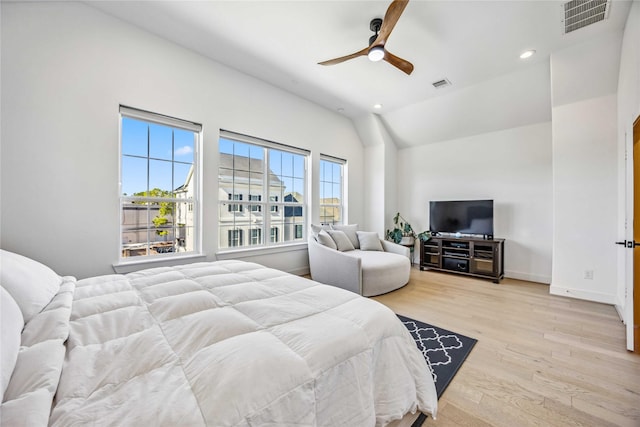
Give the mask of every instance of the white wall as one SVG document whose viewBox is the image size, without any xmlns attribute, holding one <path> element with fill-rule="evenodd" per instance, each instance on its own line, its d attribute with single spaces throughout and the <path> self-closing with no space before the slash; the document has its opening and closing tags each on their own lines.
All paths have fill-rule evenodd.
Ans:
<svg viewBox="0 0 640 427">
<path fill-rule="evenodd" d="M 349 222 L 363 221 L 363 148 L 351 121 L 342 116 L 240 73 L 129 25 L 80 2 L 7 3 L 2 2 L 1 189 L 1 246 L 37 259 L 51 266 L 60 274 L 82 277 L 112 272 L 111 265 L 117 262 L 119 245 L 118 166 L 119 159 L 118 106 L 122 104 L 201 123 L 204 127 L 203 160 L 203 249 L 209 259 L 213 259 L 217 248 L 217 131 L 222 128 L 312 150 L 312 165 L 317 164 L 320 152 L 347 159 L 349 172 Z M 289 271 L 302 272 L 309 264 L 305 250 L 256 257 L 257 261 Z"/>
<path fill-rule="evenodd" d="M 400 211 L 418 233 L 429 228 L 429 200 L 494 199 L 494 225 L 495 237 L 505 238 L 505 273 L 507 277 L 549 283 L 551 278 L 552 197 L 551 122 L 543 123 L 399 150 L 398 155 L 398 195 Z"/>
<path fill-rule="evenodd" d="M 360 229 L 371 231 L 376 231 L 382 237 L 384 236 L 385 218 L 385 196 L 384 149 L 384 145 L 366 146 L 364 150 L 365 162 L 365 185 L 363 189 L 365 193 L 365 205 L 369 207 L 364 216 L 364 223 L 360 225 Z"/>
<path fill-rule="evenodd" d="M 365 204 L 368 208 L 365 212 L 363 223 L 359 224 L 361 229 L 378 232 L 381 238 L 384 238 L 386 230 L 392 227 L 392 220 L 397 210 L 396 185 L 397 187 L 396 156 L 398 150 L 395 143 L 378 115 L 370 114 L 354 120 L 357 131 L 365 147 L 364 151 L 365 161 L 364 173 L 365 177 L 364 184 Z"/>
<path fill-rule="evenodd" d="M 619 170 L 618 189 L 619 201 L 618 240 L 633 240 L 632 220 L 634 216 L 633 207 L 633 163 L 631 154 L 625 162 L 625 152 L 633 153 L 633 123 L 640 115 L 640 2 L 633 2 L 625 27 L 621 51 L 620 66 L 617 93 L 618 125 L 618 164 Z M 633 250 L 618 249 L 622 252 L 619 273 L 617 292 L 617 306 L 627 325 L 627 348 L 633 350 Z M 630 224 L 627 230 L 624 226 L 626 217 Z"/>
<path fill-rule="evenodd" d="M 554 237 L 553 241 L 554 257 L 551 293 L 615 304 L 617 274 L 617 248 L 614 243 L 617 238 L 617 182 L 616 95 L 611 95 L 553 108 Z M 584 273 L 588 270 L 593 271 L 593 279 L 587 279 Z"/>
<path fill-rule="evenodd" d="M 557 295 L 564 295 L 612 304 L 616 304 L 619 247 L 614 244 L 618 236 L 618 163 L 616 94 L 622 35 L 617 34 L 579 45 L 551 54 L 553 146 L 553 201 L 554 205 L 553 268 L 550 292 Z M 592 272 L 593 278 L 588 278 L 588 272 Z"/>
</svg>

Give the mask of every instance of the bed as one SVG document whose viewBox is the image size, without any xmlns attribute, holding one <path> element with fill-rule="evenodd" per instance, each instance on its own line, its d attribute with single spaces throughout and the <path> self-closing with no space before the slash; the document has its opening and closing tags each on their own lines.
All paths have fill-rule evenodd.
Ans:
<svg viewBox="0 0 640 427">
<path fill-rule="evenodd" d="M 0 411 L 1 425 L 58 426 L 88 425 L 219 426 L 362 426 L 385 425 L 415 411 L 436 415 L 437 399 L 434 384 L 425 361 L 405 327 L 387 307 L 344 290 L 248 262 L 230 260 L 149 269 L 124 275 L 106 275 L 76 281 L 73 277 L 61 277 L 39 262 L 3 250 L 1 254 L 2 376 L 3 402 Z"/>
</svg>

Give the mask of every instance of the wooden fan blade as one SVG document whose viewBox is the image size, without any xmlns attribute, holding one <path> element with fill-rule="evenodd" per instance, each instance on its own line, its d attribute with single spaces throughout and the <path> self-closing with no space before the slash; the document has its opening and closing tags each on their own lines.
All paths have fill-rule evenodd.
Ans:
<svg viewBox="0 0 640 427">
<path fill-rule="evenodd" d="M 385 55 L 383 59 L 392 65 L 409 75 L 413 72 L 414 66 L 410 62 L 396 56 L 385 50 Z"/>
<path fill-rule="evenodd" d="M 320 65 L 333 65 L 361 56 L 367 55 L 369 48 L 367 47 L 358 52 L 348 55 L 341 57 L 317 63 Z"/>
<path fill-rule="evenodd" d="M 395 26 L 397 22 L 407 5 L 409 0 L 394 0 L 390 5 L 387 10 L 383 19 L 382 25 L 379 33 L 377 38 L 371 46 L 384 45 Z"/>
</svg>

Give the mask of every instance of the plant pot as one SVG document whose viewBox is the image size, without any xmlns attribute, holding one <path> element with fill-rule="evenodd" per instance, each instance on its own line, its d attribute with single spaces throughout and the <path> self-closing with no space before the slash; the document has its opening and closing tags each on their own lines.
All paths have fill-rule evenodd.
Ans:
<svg viewBox="0 0 640 427">
<path fill-rule="evenodd" d="M 400 242 L 400 244 L 405 246 L 412 245 L 415 243 L 415 240 L 413 236 L 403 236 Z"/>
</svg>

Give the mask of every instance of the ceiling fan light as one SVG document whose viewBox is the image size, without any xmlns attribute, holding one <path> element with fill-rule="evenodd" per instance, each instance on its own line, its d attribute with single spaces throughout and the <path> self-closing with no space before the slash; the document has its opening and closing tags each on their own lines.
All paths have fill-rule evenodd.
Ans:
<svg viewBox="0 0 640 427">
<path fill-rule="evenodd" d="M 367 55 L 370 61 L 376 62 L 379 61 L 383 59 L 385 55 L 384 48 L 381 46 L 375 46 L 369 50 Z"/>
</svg>

